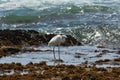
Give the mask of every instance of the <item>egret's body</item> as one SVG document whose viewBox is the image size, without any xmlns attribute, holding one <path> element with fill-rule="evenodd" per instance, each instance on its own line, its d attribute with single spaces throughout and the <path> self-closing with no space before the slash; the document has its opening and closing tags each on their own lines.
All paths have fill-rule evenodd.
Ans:
<svg viewBox="0 0 120 80">
<path fill-rule="evenodd" d="M 59 46 L 60 46 L 62 42 L 63 44 L 66 40 L 67 36 L 63 35 L 58 35 L 54 36 L 48 43 L 48 46 L 53 46 L 53 51 L 54 59 L 56 60 L 55 54 L 54 50 L 55 46 L 58 46 L 58 50 L 59 58 L 60 61 L 60 53 Z"/>
</svg>

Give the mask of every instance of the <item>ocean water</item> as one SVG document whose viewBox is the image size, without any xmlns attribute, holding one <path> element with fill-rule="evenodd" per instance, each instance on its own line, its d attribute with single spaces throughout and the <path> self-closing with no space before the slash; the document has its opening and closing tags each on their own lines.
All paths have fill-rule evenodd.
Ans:
<svg viewBox="0 0 120 80">
<path fill-rule="evenodd" d="M 112 48 L 120 48 L 120 1 L 118 0 L 0 0 L 0 29 L 17 29 L 34 30 L 45 33 L 58 33 L 69 34 L 75 37 L 78 41 L 82 41 L 84 44 L 97 45 L 101 45 Z"/>
</svg>

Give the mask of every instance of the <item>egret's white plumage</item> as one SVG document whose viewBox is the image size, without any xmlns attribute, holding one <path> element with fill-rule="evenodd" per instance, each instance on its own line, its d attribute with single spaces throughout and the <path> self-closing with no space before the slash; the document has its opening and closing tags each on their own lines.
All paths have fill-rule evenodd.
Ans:
<svg viewBox="0 0 120 80">
<path fill-rule="evenodd" d="M 67 36 L 65 35 L 60 34 L 55 36 L 48 42 L 48 46 L 53 46 L 53 49 L 54 59 L 56 59 L 54 50 L 55 46 L 58 46 L 58 50 L 59 58 L 60 61 L 60 55 L 59 46 L 60 46 L 62 42 L 63 44 L 66 40 Z"/>
<path fill-rule="evenodd" d="M 48 46 L 59 46 L 60 44 L 65 42 L 66 38 L 66 36 L 64 35 L 57 35 L 55 36 L 49 41 Z"/>
</svg>

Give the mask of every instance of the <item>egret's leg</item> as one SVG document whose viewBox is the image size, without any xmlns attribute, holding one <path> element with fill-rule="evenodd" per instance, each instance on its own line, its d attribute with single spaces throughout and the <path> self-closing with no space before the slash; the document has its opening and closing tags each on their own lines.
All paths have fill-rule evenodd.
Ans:
<svg viewBox="0 0 120 80">
<path fill-rule="evenodd" d="M 53 47 L 53 53 L 54 59 L 56 59 L 55 54 L 55 49 L 54 51 L 55 47 Z"/>
<path fill-rule="evenodd" d="M 58 46 L 58 51 L 59 61 L 60 59 L 60 46 Z"/>
</svg>

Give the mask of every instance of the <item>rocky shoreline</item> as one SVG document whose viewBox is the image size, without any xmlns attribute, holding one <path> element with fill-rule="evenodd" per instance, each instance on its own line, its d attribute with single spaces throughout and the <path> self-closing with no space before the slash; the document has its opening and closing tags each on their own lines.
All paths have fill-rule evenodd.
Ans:
<svg viewBox="0 0 120 80">
<path fill-rule="evenodd" d="M 22 47 L 27 46 L 31 46 L 35 45 L 33 46 L 47 45 L 49 41 L 52 37 L 56 35 L 57 34 L 50 34 L 40 33 L 36 31 L 32 30 L 27 30 L 29 31 L 25 30 L 0 30 L 0 57 L 5 56 L 7 56 L 9 52 L 9 54 L 14 54 L 20 51 L 27 51 L 22 48 Z M 76 45 L 81 45 L 81 42 L 78 42 L 75 38 L 70 35 L 66 35 L 67 37 L 66 41 L 63 45 L 62 43 L 63 46 L 68 46 L 73 45 L 71 46 Z"/>
<path fill-rule="evenodd" d="M 0 80 L 38 80 L 120 80 L 120 67 L 108 67 L 104 68 L 100 67 L 96 67 L 96 64 L 90 66 L 86 65 L 89 64 L 86 62 L 82 64 L 78 65 L 69 65 L 63 64 L 51 65 L 47 65 L 45 61 L 38 63 L 33 63 L 31 62 L 25 65 L 23 65 L 20 63 L 16 63 L 14 62 L 10 64 L 11 63 L 6 63 L 0 64 Z M 0 58 L 2 58 L 4 56 L 10 56 L 11 54 L 15 54 L 19 52 L 29 51 L 33 52 L 38 50 L 30 49 L 26 49 L 22 47 L 26 46 L 34 46 L 47 45 L 49 40 L 54 36 L 57 34 L 47 34 L 36 32 L 38 31 L 31 30 L 25 31 L 27 30 L 0 30 Z M 82 45 L 82 43 L 78 41 L 73 37 L 69 35 L 67 35 L 67 39 L 65 43 L 66 44 L 61 44 L 64 46 L 69 46 Z M 108 50 L 104 50 L 100 51 L 96 50 L 93 52 L 101 52 L 95 57 L 101 57 L 102 55 L 111 52 Z M 97 64 L 106 63 L 110 61 L 111 60 L 105 59 L 107 60 L 100 60 L 96 62 Z M 120 58 L 117 58 L 113 60 L 119 62 L 120 60 Z M 80 58 L 79 52 L 75 57 Z M 98 46 L 98 48 L 104 48 L 104 46 Z M 120 54 L 120 51 L 119 51 L 115 54 Z"/>
</svg>

